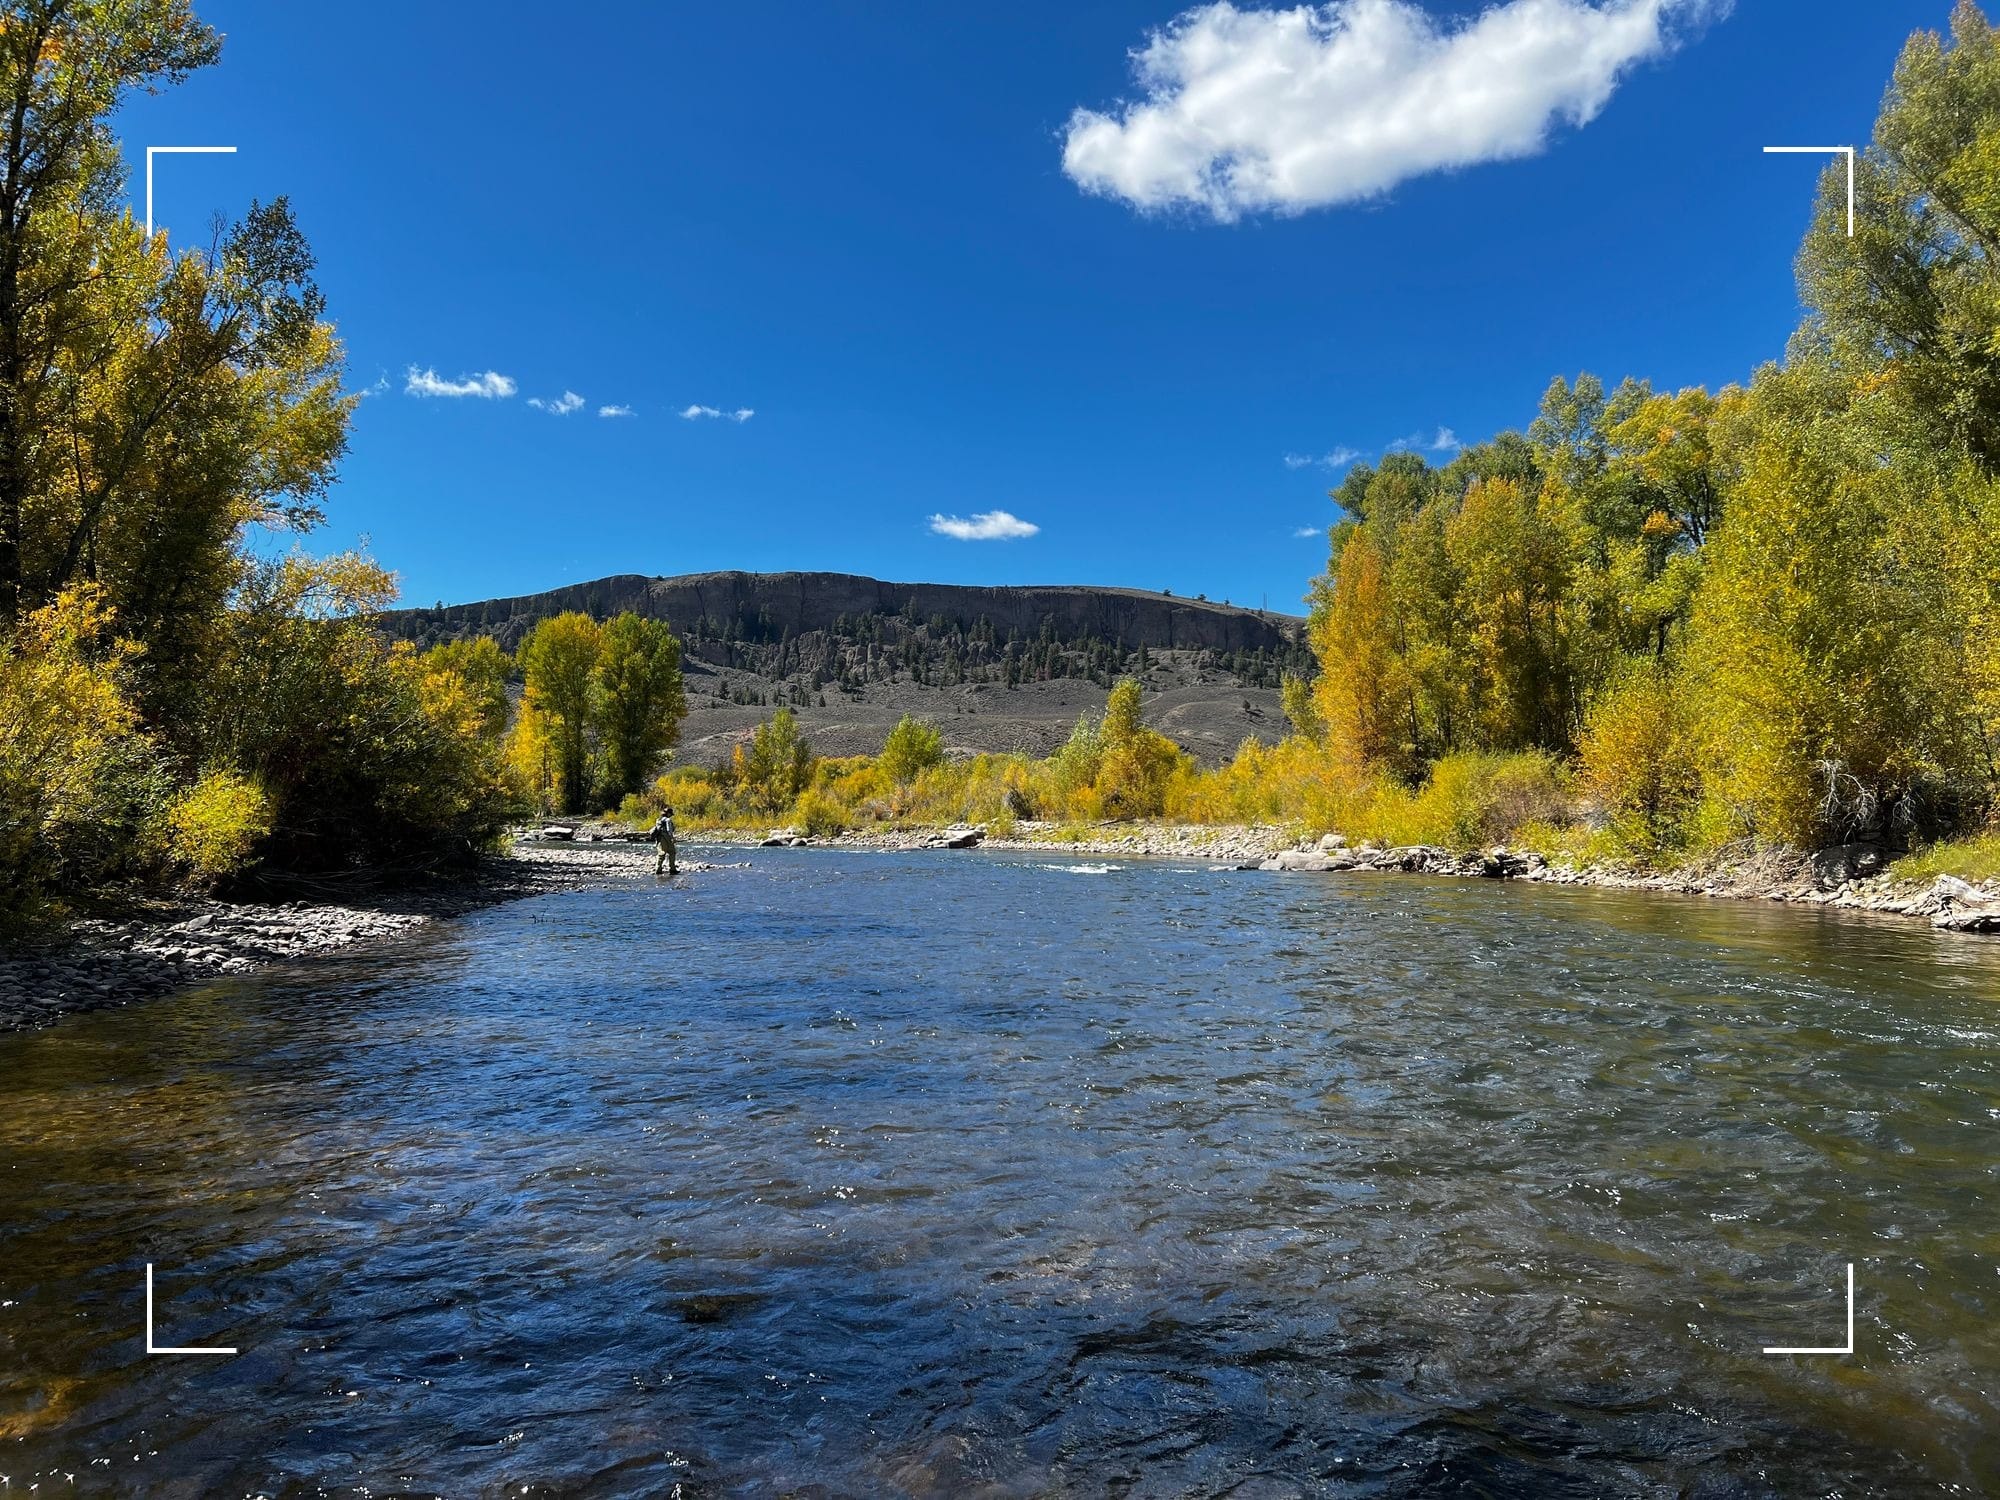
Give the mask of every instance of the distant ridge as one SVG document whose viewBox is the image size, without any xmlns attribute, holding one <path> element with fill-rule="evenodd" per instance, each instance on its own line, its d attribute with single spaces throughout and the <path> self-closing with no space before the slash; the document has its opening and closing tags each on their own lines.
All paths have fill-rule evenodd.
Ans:
<svg viewBox="0 0 2000 1500">
<path fill-rule="evenodd" d="M 1209 764 L 1226 759 L 1246 737 L 1271 742 L 1286 732 L 1279 691 L 1283 676 L 1313 673 L 1302 618 L 1126 588 L 1075 586 L 993 587 L 889 582 L 835 572 L 758 574 L 738 571 L 665 578 L 621 575 L 523 596 L 384 614 L 381 629 L 424 647 L 486 635 L 513 652 L 537 622 L 571 610 L 602 620 L 626 610 L 667 621 L 682 640 L 689 713 L 678 754 L 682 764 L 719 762 L 779 707 L 791 708 L 823 754 L 873 753 L 905 712 L 936 720 L 954 753 L 1017 750 L 1043 755 L 1065 740 L 1080 713 L 1101 711 L 1108 688 L 1121 675 L 1138 676 L 1146 687 L 1148 720 Z"/>
<path fill-rule="evenodd" d="M 574 610 L 602 619 L 627 610 L 667 621 L 681 631 L 759 640 L 833 630 L 843 618 L 905 615 L 969 630 L 983 621 L 999 636 L 1033 637 L 1048 625 L 1060 640 L 1094 638 L 1126 649 L 1283 652 L 1299 642 L 1305 622 L 1296 616 L 1126 588 L 1089 586 L 983 586 L 887 582 L 857 575 L 821 572 L 760 573 L 725 571 L 666 577 L 619 575 L 522 596 L 386 613 L 380 620 L 385 632 L 426 646 L 486 634 L 511 651 L 539 620 Z"/>
</svg>

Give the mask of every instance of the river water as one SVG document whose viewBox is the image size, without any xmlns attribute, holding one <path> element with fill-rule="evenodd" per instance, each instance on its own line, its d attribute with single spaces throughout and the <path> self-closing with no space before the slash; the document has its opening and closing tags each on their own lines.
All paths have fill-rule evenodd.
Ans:
<svg viewBox="0 0 2000 1500">
<path fill-rule="evenodd" d="M 1387 876 L 1286 877 L 1014 856 L 760 851 L 751 867 L 516 902 L 350 958 L 0 1038 L 0 1483 L 5 1495 L 1216 1495 L 1983 1494 L 2000 1487 L 2000 946 L 1904 924 L 1668 897 Z M 144 1353 L 145 1265 L 155 1265 L 158 1344 L 237 1346 L 235 1357 Z M 1856 1281 L 1853 1354 L 1766 1356 L 1762 1347 L 1844 1343 L 1847 1263 Z"/>
</svg>

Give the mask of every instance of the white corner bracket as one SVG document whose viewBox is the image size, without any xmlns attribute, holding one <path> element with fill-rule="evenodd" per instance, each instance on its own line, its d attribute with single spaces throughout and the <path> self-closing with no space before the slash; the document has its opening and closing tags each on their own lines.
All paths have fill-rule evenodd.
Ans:
<svg viewBox="0 0 2000 1500">
<path fill-rule="evenodd" d="M 1847 237 L 1853 238 L 1855 226 L 1855 146 L 1767 146 L 1763 148 L 1764 154 L 1838 154 L 1845 156 L 1847 172 Z"/>
<path fill-rule="evenodd" d="M 146 193 L 145 226 L 147 242 L 151 242 L 153 235 L 154 205 L 154 156 L 161 153 L 174 154 L 234 154 L 238 148 L 234 146 L 148 146 L 146 150 Z"/>
<path fill-rule="evenodd" d="M 1838 1347 L 1793 1347 L 1783 1346 L 1765 1347 L 1762 1352 L 1768 1355 L 1851 1355 L 1854 1351 L 1854 1265 L 1850 1262 L 1846 1266 L 1847 1299 L 1846 1344 Z"/>
<path fill-rule="evenodd" d="M 154 1292 L 152 1263 L 147 1263 L 145 1269 L 145 1331 L 146 1351 L 147 1355 L 234 1355 L 239 1351 L 234 1347 L 163 1347 L 155 1345 L 153 1328 Z"/>
</svg>

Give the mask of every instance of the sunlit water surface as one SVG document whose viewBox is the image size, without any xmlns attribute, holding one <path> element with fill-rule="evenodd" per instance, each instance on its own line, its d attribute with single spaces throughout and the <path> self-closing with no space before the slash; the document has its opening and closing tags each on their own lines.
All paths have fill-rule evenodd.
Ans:
<svg viewBox="0 0 2000 1500">
<path fill-rule="evenodd" d="M 6 1495 L 711 1495 L 1780 1495 L 1990 1493 L 2000 1473 L 1999 944 L 1745 904 L 1393 877 L 1280 877 L 1001 856 L 770 852 L 747 868 L 515 903 L 361 956 L 0 1039 L 0 1488 Z M 143 1266 L 156 1264 L 160 1343 L 239 1346 L 236 1358 L 144 1354 Z M 1766 1356 L 1762 1346 L 1842 1343 L 1847 1262 L 1859 1287 L 1853 1356 Z"/>
</svg>

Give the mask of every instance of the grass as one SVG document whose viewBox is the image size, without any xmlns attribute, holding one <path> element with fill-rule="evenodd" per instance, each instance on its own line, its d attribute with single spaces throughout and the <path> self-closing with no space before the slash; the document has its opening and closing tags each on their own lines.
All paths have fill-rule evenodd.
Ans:
<svg viewBox="0 0 2000 1500">
<path fill-rule="evenodd" d="M 1934 843 L 1895 862 L 1891 872 L 1900 879 L 1927 883 L 1944 874 L 1975 882 L 2000 877 L 2000 831 L 1990 831 L 1958 839 Z"/>
</svg>

